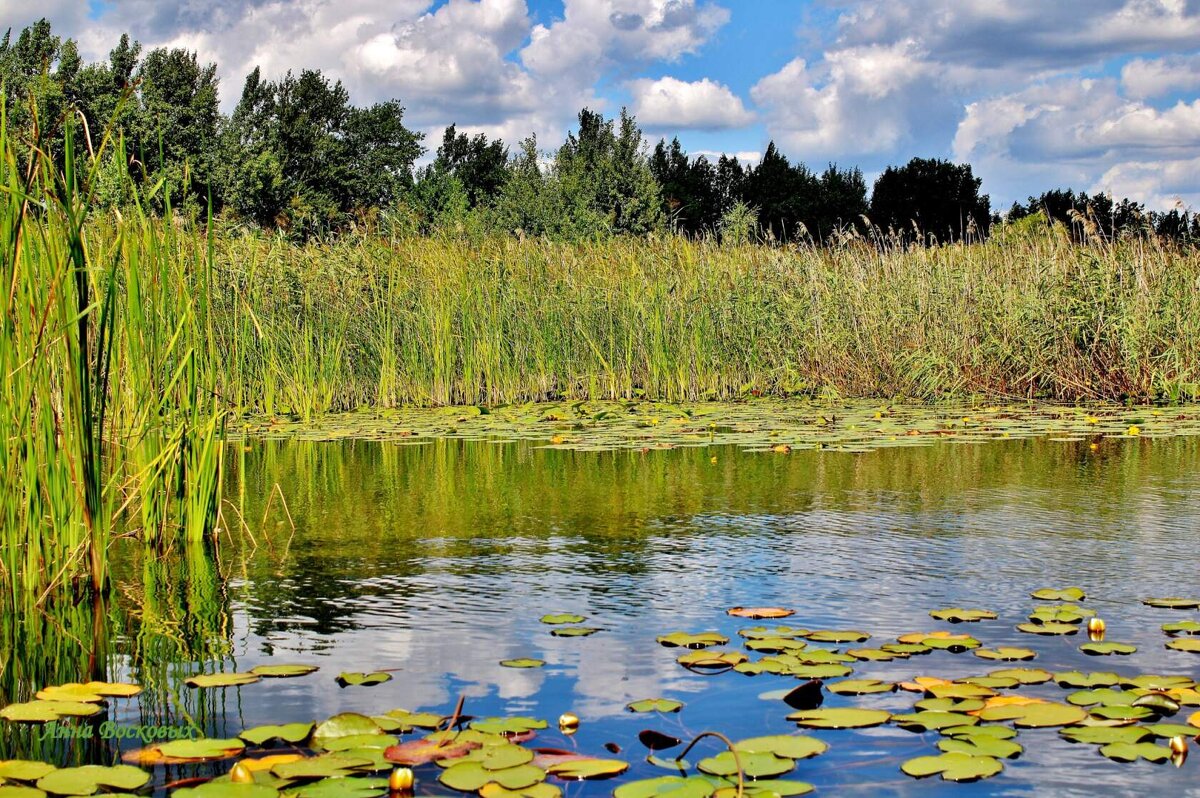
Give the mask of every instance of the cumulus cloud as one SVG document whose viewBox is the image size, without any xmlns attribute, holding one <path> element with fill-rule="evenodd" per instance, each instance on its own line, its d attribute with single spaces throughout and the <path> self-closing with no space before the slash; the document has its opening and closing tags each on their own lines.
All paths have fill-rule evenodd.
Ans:
<svg viewBox="0 0 1200 798">
<path fill-rule="evenodd" d="M 671 130 L 696 129 L 714 130 L 743 127 L 754 121 L 754 115 L 746 109 L 742 101 L 726 86 L 706 78 L 691 83 L 667 76 L 654 80 L 644 79 L 632 81 L 629 86 L 633 96 L 633 113 L 645 128 Z"/>
<path fill-rule="evenodd" d="M 1195 91 L 1200 89 L 1200 53 L 1189 55 L 1150 59 L 1138 58 L 1126 64 L 1121 70 L 1121 83 L 1126 94 L 1132 97 L 1141 99 L 1157 97 L 1180 91 Z"/>
</svg>

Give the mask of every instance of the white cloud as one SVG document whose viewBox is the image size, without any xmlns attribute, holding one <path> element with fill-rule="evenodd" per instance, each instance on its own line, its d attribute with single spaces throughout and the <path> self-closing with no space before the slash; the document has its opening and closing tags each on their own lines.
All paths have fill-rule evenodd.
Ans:
<svg viewBox="0 0 1200 798">
<path fill-rule="evenodd" d="M 732 151 L 710 150 L 696 150 L 690 153 L 693 157 L 698 157 L 702 156 L 708 159 L 710 162 L 715 163 L 723 156 L 731 157 L 737 159 L 742 166 L 755 165 L 762 159 L 762 152 L 758 151 Z"/>
<path fill-rule="evenodd" d="M 1126 64 L 1121 70 L 1121 81 L 1125 94 L 1135 98 L 1144 99 L 1162 96 L 1177 91 L 1194 91 L 1200 89 L 1200 53 L 1186 56 L 1169 56 L 1164 58 L 1148 59 L 1138 58 Z"/>
<path fill-rule="evenodd" d="M 633 96 L 633 112 L 643 127 L 668 130 L 699 129 L 713 130 L 743 127 L 754 122 L 754 115 L 746 109 L 742 101 L 726 86 L 706 78 L 691 83 L 667 76 L 655 80 L 643 79 L 630 82 L 629 87 Z"/>
</svg>

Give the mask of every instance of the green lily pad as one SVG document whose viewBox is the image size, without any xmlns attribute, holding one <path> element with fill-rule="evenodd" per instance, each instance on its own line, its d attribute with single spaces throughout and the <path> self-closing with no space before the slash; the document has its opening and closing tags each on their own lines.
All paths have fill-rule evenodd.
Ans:
<svg viewBox="0 0 1200 798">
<path fill-rule="evenodd" d="M 978 723 L 978 717 L 954 712 L 932 711 L 922 711 L 915 713 L 893 715 L 892 721 L 905 730 L 921 732 Z"/>
<path fill-rule="evenodd" d="M 1142 759 L 1153 762 L 1163 762 L 1169 760 L 1172 754 L 1170 748 L 1147 742 L 1130 743 L 1126 742 L 1118 742 L 1105 745 L 1099 749 L 1101 754 L 1116 761 L 1125 762 L 1132 762 Z"/>
<path fill-rule="evenodd" d="M 679 647 L 691 649 L 701 649 L 719 645 L 724 645 L 729 642 L 729 638 L 717 632 L 684 633 L 679 631 L 657 637 L 656 641 L 660 644 L 667 647 Z"/>
<path fill-rule="evenodd" d="M 547 773 L 560 779 L 570 781 L 603 779 L 619 775 L 627 770 L 629 766 L 628 762 L 612 759 L 591 758 L 573 759 L 553 764 L 547 768 Z"/>
<path fill-rule="evenodd" d="M 551 625 L 578 624 L 586 620 L 586 616 L 575 614 L 564 613 L 560 614 L 551 614 L 545 615 L 540 618 L 541 623 Z"/>
<path fill-rule="evenodd" d="M 965 682 L 956 682 L 952 683 L 931 684 L 925 691 L 934 698 L 969 699 L 988 698 L 995 695 L 995 690 L 986 686 L 973 684 Z"/>
<path fill-rule="evenodd" d="M 856 630 L 818 630 L 811 631 L 806 635 L 807 639 L 814 642 L 837 643 L 857 643 L 865 641 L 872 636 L 868 633 Z"/>
<path fill-rule="evenodd" d="M 71 717 L 86 717 L 102 712 L 102 707 L 93 703 L 69 701 L 53 701 L 37 700 L 35 701 L 10 704 L 0 709 L 0 718 L 19 723 L 48 723 Z"/>
<path fill-rule="evenodd" d="M 899 659 L 907 659 L 909 655 L 883 649 L 884 648 L 856 648 L 847 650 L 846 654 L 859 661 L 884 662 Z"/>
<path fill-rule="evenodd" d="M 1136 707 L 1144 707 L 1162 715 L 1169 715 L 1178 712 L 1181 707 L 1180 703 L 1170 696 L 1166 694 L 1153 692 L 1139 695 L 1132 705 Z"/>
<path fill-rule="evenodd" d="M 596 627 L 566 626 L 551 629 L 551 635 L 557 637 L 583 637 L 590 636 L 602 630 Z"/>
<path fill-rule="evenodd" d="M 1185 724 L 1171 723 L 1161 723 L 1149 725 L 1144 727 L 1154 737 L 1167 739 L 1178 736 L 1189 737 L 1195 737 L 1200 734 L 1200 728 Z"/>
<path fill-rule="evenodd" d="M 1013 677 L 1003 676 L 988 675 L 986 676 L 977 676 L 965 677 L 958 681 L 964 684 L 971 684 L 992 689 L 1010 689 L 1018 686 L 1021 683 Z"/>
<path fill-rule="evenodd" d="M 313 738 L 319 738 L 330 739 L 355 735 L 370 734 L 382 734 L 382 729 L 372 718 L 358 713 L 348 712 L 335 715 L 316 726 L 313 732 Z"/>
<path fill-rule="evenodd" d="M 1062 687 L 1084 688 L 1103 687 L 1110 687 L 1119 683 L 1121 678 L 1115 673 L 1109 672 L 1099 672 L 1085 673 L 1078 671 L 1055 672 L 1053 679 Z"/>
<path fill-rule="evenodd" d="M 1190 638 L 1173 639 L 1166 644 L 1166 648 L 1178 651 L 1193 653 L 1200 653 L 1200 639 Z"/>
<path fill-rule="evenodd" d="M 811 728 L 838 729 L 865 728 L 881 725 L 892 717 L 889 711 L 853 708 L 827 708 L 800 711 L 788 715 L 787 719 L 801 726 Z"/>
<path fill-rule="evenodd" d="M 196 675 L 184 681 L 188 686 L 196 688 L 221 688 L 241 686 L 259 682 L 261 677 L 253 673 L 247 672 L 245 673 L 217 673 Z"/>
<path fill-rule="evenodd" d="M 1094 656 L 1121 655 L 1128 655 L 1136 652 L 1137 648 L 1133 645 L 1115 642 L 1091 642 L 1083 644 L 1079 647 L 1081 652 Z"/>
<path fill-rule="evenodd" d="M 489 783 L 495 783 L 506 789 L 513 790 L 526 788 L 543 781 L 547 773 L 540 768 L 527 764 L 501 770 L 487 770 L 479 762 L 469 761 L 461 761 L 444 770 L 438 779 L 447 787 L 464 792 L 476 792 Z"/>
<path fill-rule="evenodd" d="M 813 791 L 815 787 L 809 783 L 791 780 L 760 779 L 745 784 L 745 795 L 751 798 L 767 798 L 805 795 Z M 714 798 L 736 798 L 737 790 L 736 784 L 721 787 L 713 794 Z"/>
<path fill-rule="evenodd" d="M 900 642 L 883 644 L 880 648 L 887 651 L 909 656 L 926 654 L 932 651 L 930 647 L 920 643 L 901 643 Z"/>
<path fill-rule="evenodd" d="M 498 745 L 485 745 L 470 752 L 464 757 L 455 757 L 454 760 L 478 762 L 486 770 L 501 770 L 531 763 L 534 759 L 534 751 L 515 744 L 506 742 Z"/>
<path fill-rule="evenodd" d="M 546 663 L 544 660 L 533 658 L 514 658 L 500 661 L 500 665 L 505 667 L 522 669 L 537 668 L 543 667 Z"/>
<path fill-rule="evenodd" d="M 382 777 L 339 777 L 324 779 L 298 788 L 294 794 L 300 798 L 370 798 L 389 792 L 387 779 Z"/>
<path fill-rule="evenodd" d="M 1052 702 L 1026 704 L 1004 705 L 985 708 L 977 714 L 981 720 L 993 721 L 1012 720 L 1017 728 L 1040 728 L 1078 724 L 1088 716 L 1087 711 L 1077 706 Z"/>
<path fill-rule="evenodd" d="M 1190 620 L 1182 621 L 1163 624 L 1161 628 L 1166 634 L 1177 634 L 1200 635 L 1200 621 Z"/>
<path fill-rule="evenodd" d="M 956 653 L 978 648 L 982 645 L 980 641 L 975 638 L 963 635 L 965 636 L 945 637 L 930 637 L 923 640 L 921 644 L 931 649 L 948 651 Z"/>
<path fill-rule="evenodd" d="M 710 798 L 721 783 L 711 778 L 700 776 L 663 776 L 654 778 L 630 782 L 617 787 L 613 792 L 613 798 L 658 798 L 669 794 L 673 798 Z"/>
<path fill-rule="evenodd" d="M 685 666 L 693 668 L 713 669 L 728 668 L 735 666 L 748 660 L 747 656 L 739 651 L 701 650 L 703 651 L 694 651 L 677 657 L 677 662 Z"/>
<path fill-rule="evenodd" d="M 953 623 L 968 622 L 978 622 L 984 620 L 993 620 L 998 617 L 995 612 L 979 609 L 965 609 L 957 607 L 930 611 L 929 615 L 936 619 Z"/>
<path fill-rule="evenodd" d="M 1030 649 L 1017 647 L 998 647 L 994 649 L 982 648 L 974 650 L 973 654 L 978 657 L 991 660 L 1008 661 L 1018 661 L 1034 659 L 1036 656 L 1036 652 Z"/>
<path fill-rule="evenodd" d="M 1138 688 L 1162 691 L 1195 687 L 1195 682 L 1188 676 L 1172 675 L 1143 674 L 1132 678 L 1124 678 L 1120 680 L 1122 685 L 1128 688 Z"/>
<path fill-rule="evenodd" d="M 1026 623 L 1018 624 L 1016 628 L 1020 631 L 1031 634 L 1048 636 L 1055 635 L 1075 635 L 1080 628 L 1074 624 L 1057 622 L 1048 622 L 1046 623 Z"/>
<path fill-rule="evenodd" d="M 767 653 L 775 653 L 787 651 L 800 651 L 807 647 L 806 641 L 789 638 L 775 637 L 777 638 L 764 638 L 747 640 L 745 647 L 749 650 Z"/>
<path fill-rule="evenodd" d="M 514 735 L 526 732 L 546 729 L 549 725 L 545 720 L 522 716 L 514 716 L 502 718 L 490 718 L 471 721 L 471 729 L 488 734 Z"/>
<path fill-rule="evenodd" d="M 982 736 L 967 738 L 949 738 L 938 741 L 937 745 L 940 750 L 946 753 L 961 753 L 976 756 L 982 756 L 1000 759 L 1017 757 L 1024 751 L 1023 747 L 1010 739 L 1002 739 Z"/>
<path fill-rule="evenodd" d="M 742 637 L 748 639 L 783 638 L 794 638 L 801 637 L 809 633 L 809 629 L 780 625 L 772 627 L 762 626 L 751 627 L 739 630 L 738 634 Z"/>
<path fill-rule="evenodd" d="M 324 754 L 322 755 L 274 765 L 270 772 L 281 779 L 298 780 L 311 780 L 329 778 L 338 778 L 353 775 L 361 768 L 371 764 L 371 759 L 343 754 Z"/>
<path fill-rule="evenodd" d="M 425 729 L 437 729 L 445 719 L 439 713 L 425 712 L 412 712 L 407 709 L 398 709 L 389 710 L 383 717 L 389 718 L 392 724 L 398 724 L 391 728 L 385 728 L 385 731 L 407 731 L 418 728 Z M 378 722 L 380 718 L 373 718 Z"/>
<path fill-rule="evenodd" d="M 7 784 L 0 784 L 0 798 L 46 798 L 46 793 L 36 788 L 21 785 Z"/>
<path fill-rule="evenodd" d="M 245 748 L 245 743 L 240 739 L 206 738 L 174 740 L 153 745 L 134 753 L 142 753 L 135 763 L 145 765 L 213 761 L 239 756 Z M 130 758 L 125 761 L 135 761 Z"/>
<path fill-rule="evenodd" d="M 531 786 L 514 790 L 510 790 L 495 783 L 486 784 L 479 791 L 481 798 L 561 798 L 562 792 L 558 787 L 545 782 L 541 782 Z"/>
<path fill-rule="evenodd" d="M 276 739 L 290 743 L 298 743 L 308 739 L 316 726 L 313 722 L 278 725 L 263 725 L 244 730 L 238 735 L 241 739 L 256 745 L 262 745 L 271 740 Z"/>
<path fill-rule="evenodd" d="M 1123 721 L 1135 721 L 1151 717 L 1155 713 L 1148 708 L 1129 705 L 1101 705 L 1090 709 L 1092 717 L 1108 720 Z"/>
<path fill-rule="evenodd" d="M 273 665 L 260 665 L 251 669 L 248 673 L 267 678 L 287 678 L 303 676 L 319 670 L 319 666 L 300 664 L 277 664 Z"/>
<path fill-rule="evenodd" d="M 1070 694 L 1067 698 L 1068 703 L 1079 706 L 1116 705 L 1122 705 L 1127 706 L 1132 705 L 1138 696 L 1134 693 L 1126 691 L 1107 688 L 1100 688 L 1096 689 L 1079 691 Z"/>
<path fill-rule="evenodd" d="M 874 679 L 848 679 L 825 685 L 830 692 L 840 695 L 862 695 L 889 692 L 894 692 L 896 688 L 895 684 Z"/>
<path fill-rule="evenodd" d="M 923 756 L 908 760 L 901 765 L 901 770 L 906 774 L 915 778 L 922 778 L 938 774 L 946 781 L 965 782 L 974 781 L 994 776 L 1003 770 L 1002 764 L 996 758 L 985 756 L 976 756 L 956 752 L 943 754 L 936 756 Z"/>
<path fill-rule="evenodd" d="M 788 672 L 797 678 L 810 679 L 823 679 L 839 678 L 847 676 L 854 672 L 852 667 L 834 664 L 825 665 L 801 665 L 790 668 Z"/>
<path fill-rule="evenodd" d="M 736 758 L 732 752 L 725 751 L 715 756 L 703 759 L 697 765 L 698 769 L 705 773 L 718 776 L 732 776 L 737 774 L 739 763 L 745 776 L 752 779 L 773 777 L 790 772 L 796 766 L 793 760 L 767 752 L 739 752 Z"/>
<path fill-rule="evenodd" d="M 149 781 L 150 774 L 139 768 L 128 765 L 105 766 L 95 765 L 83 766 L 58 769 L 38 779 L 37 788 L 47 793 L 71 796 L 87 796 L 95 794 L 103 787 L 123 791 L 137 790 Z"/>
<path fill-rule="evenodd" d="M 739 751 L 745 751 L 753 753 L 770 753 L 780 757 L 795 760 L 806 759 L 823 753 L 830 747 L 824 742 L 812 737 L 801 735 L 772 735 L 745 739 L 735 743 L 734 748 Z"/>
<path fill-rule="evenodd" d="M 1031 622 L 1042 624 L 1047 623 L 1062 623 L 1079 624 L 1085 618 L 1093 617 L 1097 614 L 1093 610 L 1081 607 L 1075 604 L 1060 604 L 1040 607 L 1028 616 Z"/>
<path fill-rule="evenodd" d="M 1115 743 L 1136 743 L 1150 738 L 1152 734 L 1146 726 L 1070 726 L 1059 730 L 1059 735 L 1070 741 L 1079 743 L 1105 745 Z"/>
<path fill-rule="evenodd" d="M 378 671 L 374 672 L 343 672 L 336 677 L 336 681 L 341 687 L 352 686 L 375 686 L 389 681 L 393 678 L 391 673 Z"/>
<path fill-rule="evenodd" d="M 684 704 L 675 700 L 660 698 L 652 698 L 632 702 L 626 705 L 627 711 L 638 713 L 656 712 L 665 713 L 671 713 L 678 712 L 683 708 Z"/>
<path fill-rule="evenodd" d="M 940 730 L 942 736 L 966 739 L 987 738 L 1002 740 L 1014 739 L 1017 735 L 1017 731 L 1007 726 L 995 725 L 968 725 L 945 728 Z"/>
<path fill-rule="evenodd" d="M 1142 603 L 1148 606 L 1157 608 L 1178 609 L 1195 609 L 1200 608 L 1200 599 L 1173 597 L 1166 597 L 1164 598 L 1149 598 L 1143 599 Z"/>
<path fill-rule="evenodd" d="M 954 712 L 963 713 L 972 712 L 983 708 L 985 704 L 984 700 L 974 699 L 931 698 L 918 701 L 915 706 L 921 712 Z"/>
<path fill-rule="evenodd" d="M 36 781 L 56 769 L 54 765 L 39 761 L 25 760 L 10 760 L 8 761 L 0 761 L 0 784 L 4 780 L 10 780 L 32 782 Z"/>
<path fill-rule="evenodd" d="M 321 738 L 313 744 L 329 752 L 345 752 L 353 749 L 361 752 L 367 749 L 386 749 L 398 743 L 398 737 L 388 734 L 367 733 L 363 734 L 331 738 Z"/>
<path fill-rule="evenodd" d="M 1078 587 L 1069 587 L 1064 589 L 1044 588 L 1036 590 L 1031 593 L 1032 598 L 1040 600 L 1073 602 L 1085 599 L 1086 595 L 1083 589 Z"/>
<path fill-rule="evenodd" d="M 171 798 L 278 798 L 279 794 L 278 790 L 261 784 L 220 782 L 214 780 L 194 787 L 177 789 L 171 792 Z"/>
<path fill-rule="evenodd" d="M 997 678 L 1014 679 L 1019 685 L 1033 685 L 1047 683 L 1054 677 L 1051 672 L 1036 668 L 1006 668 L 990 672 L 989 676 Z"/>
</svg>

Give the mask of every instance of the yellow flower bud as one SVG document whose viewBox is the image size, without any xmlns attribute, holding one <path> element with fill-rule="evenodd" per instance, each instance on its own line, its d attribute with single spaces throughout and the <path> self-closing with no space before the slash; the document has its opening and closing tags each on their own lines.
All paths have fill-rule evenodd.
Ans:
<svg viewBox="0 0 1200 798">
<path fill-rule="evenodd" d="M 578 729 L 580 722 L 578 716 L 570 712 L 566 712 L 561 715 L 559 719 L 559 727 L 562 732 L 566 734 L 572 734 Z"/>
<path fill-rule="evenodd" d="M 391 772 L 388 782 L 389 789 L 393 792 L 408 792 L 412 790 L 414 783 L 414 776 L 413 772 L 410 768 L 398 767 Z"/>
<path fill-rule="evenodd" d="M 232 783 L 245 784 L 249 784 L 254 782 L 253 772 L 244 764 L 239 762 L 234 765 L 230 771 L 230 780 Z"/>
</svg>

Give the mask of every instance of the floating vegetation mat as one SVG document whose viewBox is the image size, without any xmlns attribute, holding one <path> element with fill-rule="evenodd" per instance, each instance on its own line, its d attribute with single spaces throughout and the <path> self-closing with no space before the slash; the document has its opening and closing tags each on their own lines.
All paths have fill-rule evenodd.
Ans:
<svg viewBox="0 0 1200 798">
<path fill-rule="evenodd" d="M 583 402 L 493 407 L 460 407 L 390 410 L 329 415 L 306 421 L 253 417 L 242 424 L 238 434 L 250 438 L 328 441 L 353 439 L 409 443 L 438 438 L 492 441 L 540 441 L 550 448 L 587 451 L 733 445 L 749 450 L 782 453 L 803 449 L 861 452 L 887 447 L 928 445 L 937 441 L 972 443 L 1004 439 L 1046 437 L 1053 440 L 1098 442 L 1110 438 L 1155 438 L 1200 434 L 1200 406 L 1163 407 L 1083 407 L 1044 405 L 1008 406 L 836 404 L 759 399 L 741 403 L 664 404 L 647 402 Z"/>
<path fill-rule="evenodd" d="M 708 630 L 647 630 L 643 645 L 669 648 L 681 669 L 728 678 L 760 678 L 785 687 L 762 694 L 777 725 L 791 724 L 793 732 L 729 738 L 719 729 L 683 733 L 687 703 L 665 696 L 648 696 L 625 707 L 645 727 L 626 750 L 612 743 L 592 752 L 572 738 L 587 721 L 566 708 L 557 720 L 525 716 L 475 717 L 464 713 L 464 698 L 456 706 L 421 710 L 381 708 L 371 714 L 345 712 L 306 722 L 254 726 L 228 738 L 198 737 L 153 742 L 123 751 L 120 764 L 67 767 L 30 759 L 0 760 L 0 795 L 10 798 L 163 792 L 182 798 L 368 798 L 385 795 L 464 793 L 489 798 L 557 798 L 571 782 L 609 780 L 614 798 L 716 798 L 794 796 L 820 789 L 805 779 L 806 762 L 842 744 L 868 759 L 871 730 L 885 725 L 916 734 L 915 755 L 896 761 L 896 771 L 914 779 L 968 782 L 997 777 L 1049 734 L 1096 752 L 1096 767 L 1127 767 L 1139 762 L 1183 764 L 1200 731 L 1200 692 L 1192 675 L 1042 670 L 1036 662 L 1039 643 L 1077 634 L 1080 650 L 1095 657 L 1129 657 L 1137 648 L 1105 639 L 1106 625 L 1077 586 L 1031 588 L 1026 616 L 1016 628 L 1029 634 L 1027 649 L 987 644 L 1018 620 L 981 607 L 937 607 L 912 621 L 917 630 L 883 640 L 864 628 L 810 628 L 792 606 L 712 608 L 713 622 L 730 615 L 745 620 L 735 636 Z M 5 724 L 93 724 L 121 702 L 141 699 L 139 685 L 93 681 L 41 686 L 33 700 L 0 708 Z M 248 670 L 198 674 L 185 681 L 192 694 L 218 695 L 224 690 L 268 690 L 272 681 L 325 679 L 331 692 L 346 684 L 369 685 L 387 673 L 324 675 L 312 664 L 278 662 Z M 1200 606 L 1200 597 L 1146 597 L 1143 602 L 1162 615 L 1161 642 L 1188 671 L 1200 623 L 1176 614 Z M 585 622 L 584 615 L 556 614 L 540 618 L 548 626 Z M 965 662 L 978 664 L 975 675 L 942 677 Z M 502 663 L 526 668 L 543 661 L 531 658 Z M 854 674 L 859 667 L 870 667 L 873 679 Z"/>
</svg>

